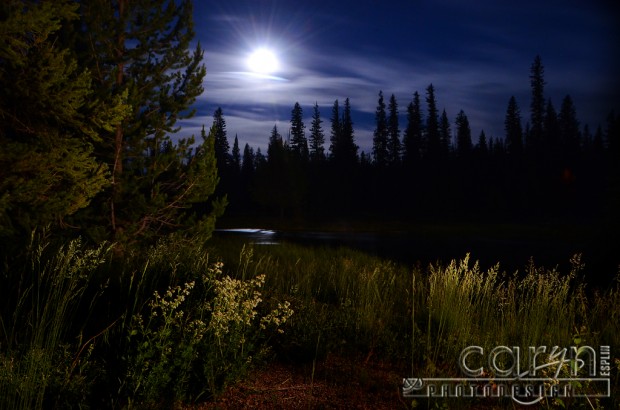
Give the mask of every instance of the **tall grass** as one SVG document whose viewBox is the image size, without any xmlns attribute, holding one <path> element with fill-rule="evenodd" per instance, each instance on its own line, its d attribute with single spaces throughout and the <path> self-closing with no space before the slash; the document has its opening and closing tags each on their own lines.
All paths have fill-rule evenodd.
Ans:
<svg viewBox="0 0 620 410">
<path fill-rule="evenodd" d="M 573 345 L 576 332 L 588 332 L 589 343 L 618 343 L 618 334 L 610 333 L 610 326 L 619 330 L 616 323 L 608 321 L 598 322 L 591 319 L 601 303 L 609 305 L 614 296 L 614 290 L 605 297 L 588 300 L 585 285 L 576 281 L 580 267 L 578 256 L 573 261 L 573 270 L 564 275 L 557 271 L 538 268 L 531 262 L 525 274 L 499 275 L 498 265 L 485 272 L 481 272 L 477 263 L 470 265 L 469 255 L 459 262 L 453 261 L 446 267 L 434 266 L 430 267 L 428 301 L 429 326 L 427 335 L 429 354 L 428 359 L 436 363 L 439 357 L 455 364 L 463 348 L 471 345 L 482 346 L 486 352 L 496 346 L 518 346 L 525 350 L 530 346 L 554 346 L 567 347 Z M 609 313 L 617 315 L 620 307 L 616 305 Z M 607 340 L 600 339 L 603 329 Z"/>
<path fill-rule="evenodd" d="M 404 371 L 420 377 L 462 377 L 458 363 L 460 353 L 467 346 L 481 346 L 487 352 L 497 346 L 519 346 L 524 353 L 530 346 L 567 347 L 579 344 L 612 346 L 612 355 L 620 344 L 620 305 L 618 298 L 620 284 L 613 289 L 595 291 L 589 288 L 579 279 L 582 266 L 578 256 L 573 257 L 571 270 L 566 272 L 538 267 L 531 261 L 522 272 L 505 273 L 497 265 L 485 271 L 466 254 L 461 261 L 453 260 L 446 264 L 437 263 L 425 268 L 409 268 L 347 249 L 309 248 L 285 243 L 277 246 L 254 246 L 255 262 L 243 266 L 243 272 L 260 272 L 267 275 L 265 290 L 289 298 L 297 305 L 282 347 L 286 358 L 311 360 L 322 353 L 316 353 L 316 341 L 320 338 L 323 344 L 322 356 L 329 351 L 355 355 L 369 360 L 374 355 L 410 365 Z M 231 253 L 228 265 L 234 270 L 234 256 L 242 245 L 228 238 L 215 245 Z M 522 354 L 520 368 L 527 369 L 527 354 Z"/>
<path fill-rule="evenodd" d="M 247 275 L 260 272 L 266 276 L 265 290 L 277 297 L 290 300 L 296 313 L 291 319 L 292 327 L 286 332 L 287 340 L 283 341 L 289 353 L 298 358 L 312 359 L 317 349 L 316 342 L 321 332 L 322 347 L 318 347 L 320 355 L 331 349 L 363 353 L 367 359 L 378 353 L 403 358 L 406 354 L 406 341 L 403 337 L 403 330 L 408 330 L 411 322 L 408 312 L 411 299 L 410 286 L 401 286 L 410 278 L 407 268 L 351 249 L 312 248 L 286 244 L 274 246 L 257 246 L 253 248 L 254 262 L 241 270 Z M 238 263 L 236 257 L 241 249 L 247 253 L 248 246 L 240 242 L 225 239 L 214 244 L 215 250 L 233 272 Z"/>
<path fill-rule="evenodd" d="M 411 268 L 348 249 L 314 248 L 285 244 L 274 246 L 251 246 L 238 241 L 216 240 L 207 247 L 171 237 L 148 249 L 129 252 L 119 259 L 113 257 L 106 245 L 90 249 L 77 240 L 55 247 L 34 241 L 24 265 L 23 258 L 4 265 L 8 268 L 0 279 L 7 295 L 0 309 L 0 409 L 60 407 L 155 408 L 206 399 L 218 393 L 227 384 L 239 379 L 260 358 L 268 358 L 270 348 L 282 359 L 312 365 L 312 378 L 317 361 L 333 352 L 361 361 L 388 360 L 406 377 L 459 376 L 457 362 L 463 348 L 475 344 L 487 350 L 499 345 L 527 347 L 531 346 L 610 345 L 615 360 L 620 340 L 620 281 L 613 290 L 591 290 L 579 281 L 580 261 L 575 257 L 570 273 L 528 265 L 524 272 L 504 273 L 496 266 L 484 272 L 467 254 L 461 261 Z"/>
<path fill-rule="evenodd" d="M 41 408 L 50 395 L 49 391 L 53 384 L 59 384 L 56 388 L 68 388 L 76 374 L 81 359 L 77 356 L 68 362 L 61 360 L 77 352 L 66 344 L 68 331 L 76 329 L 71 325 L 77 309 L 97 267 L 103 263 L 108 249 L 105 244 L 95 249 L 85 249 L 79 240 L 74 240 L 56 250 L 50 257 L 46 257 L 46 246 L 41 243 L 35 244 L 31 256 L 30 277 L 18 277 L 23 271 L 6 272 L 19 285 L 15 288 L 16 294 L 12 295 L 15 305 L 11 315 L 5 314 L 1 317 L 3 334 L 2 347 L 0 354 L 0 409 L 24 409 Z"/>
<path fill-rule="evenodd" d="M 8 269 L 0 278 L 7 293 L 0 310 L 1 335 L 0 344 L 0 409 L 81 408 L 162 408 L 206 398 L 220 391 L 225 384 L 238 379 L 265 350 L 265 340 L 280 330 L 292 313 L 287 301 L 272 301 L 261 295 L 264 279 L 260 275 L 243 280 L 232 278 L 221 271 L 221 263 L 212 262 L 203 246 L 170 238 L 149 249 L 126 254 L 122 259 L 114 259 L 106 244 L 96 248 L 85 247 L 78 239 L 56 248 L 44 240 L 34 243 L 25 259 L 29 265 L 21 266 L 22 259 L 6 262 Z"/>
</svg>

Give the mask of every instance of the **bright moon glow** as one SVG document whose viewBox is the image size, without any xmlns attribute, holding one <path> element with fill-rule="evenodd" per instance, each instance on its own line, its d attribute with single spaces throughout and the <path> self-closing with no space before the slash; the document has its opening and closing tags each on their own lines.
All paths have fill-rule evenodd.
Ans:
<svg viewBox="0 0 620 410">
<path fill-rule="evenodd" d="M 247 63 L 250 70 L 256 73 L 263 74 L 270 74 L 276 71 L 279 66 L 278 61 L 274 53 L 269 50 L 265 49 L 258 49 L 251 54 L 248 59 Z"/>
</svg>

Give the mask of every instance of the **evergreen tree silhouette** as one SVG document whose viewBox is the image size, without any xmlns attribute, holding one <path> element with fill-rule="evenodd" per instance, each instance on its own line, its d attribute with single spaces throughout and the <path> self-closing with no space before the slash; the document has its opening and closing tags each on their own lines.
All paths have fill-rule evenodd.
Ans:
<svg viewBox="0 0 620 410">
<path fill-rule="evenodd" d="M 378 103 L 375 114 L 376 127 L 373 134 L 373 145 L 372 149 L 373 161 L 377 167 L 385 167 L 388 162 L 388 134 L 386 110 L 386 105 L 385 105 L 382 91 L 379 91 Z"/>
<path fill-rule="evenodd" d="M 354 141 L 354 132 L 349 98 L 346 98 L 344 105 L 342 115 L 340 118 L 338 100 L 335 101 L 332 112 L 332 129 L 330 150 L 331 154 L 331 158 L 336 165 L 347 167 L 357 162 L 357 146 Z"/>
<path fill-rule="evenodd" d="M 235 135 L 234 141 L 232 149 L 231 160 L 231 166 L 234 172 L 237 173 L 239 172 L 241 164 L 241 155 L 239 146 L 238 137 L 239 136 Z"/>
<path fill-rule="evenodd" d="M 437 158 L 441 152 L 441 145 L 439 129 L 439 120 L 436 100 L 435 95 L 435 89 L 431 83 L 426 90 L 427 113 L 426 128 L 426 140 L 423 144 L 423 149 L 425 149 L 426 155 L 430 158 Z"/>
<path fill-rule="evenodd" d="M 218 106 L 213 115 L 213 121 L 212 125 L 215 137 L 215 147 L 214 145 L 216 159 L 218 164 L 218 169 L 222 172 L 228 168 L 230 164 L 230 146 L 227 137 L 226 123 L 222 109 Z"/>
<path fill-rule="evenodd" d="M 440 140 L 439 153 L 443 158 L 447 157 L 450 151 L 451 147 L 451 133 L 450 124 L 445 108 L 442 112 L 439 122 L 439 130 Z"/>
<path fill-rule="evenodd" d="M 247 142 L 244 147 L 242 159 L 241 163 L 239 183 L 240 187 L 240 194 L 239 201 L 236 205 L 236 210 L 245 213 L 253 210 L 254 206 L 253 199 L 255 178 L 255 157 L 253 149 Z"/>
<path fill-rule="evenodd" d="M 613 161 L 616 165 L 620 165 L 620 161 L 617 159 L 620 158 L 620 114 L 617 116 L 613 110 L 607 115 L 607 120 L 605 132 L 605 137 L 606 147 Z"/>
<path fill-rule="evenodd" d="M 473 147 L 472 142 L 471 131 L 468 119 L 466 115 L 463 110 L 460 110 L 457 116 L 455 121 L 456 127 L 457 151 L 457 155 L 462 158 L 466 158 L 470 156 Z"/>
<path fill-rule="evenodd" d="M 272 164 L 279 163 L 284 163 L 286 154 L 286 149 L 285 144 L 282 137 L 277 128 L 277 124 L 275 124 L 272 129 L 269 139 L 267 150 L 267 161 Z"/>
<path fill-rule="evenodd" d="M 566 95 L 563 100 L 558 117 L 560 137 L 560 144 L 563 154 L 563 156 L 571 161 L 574 161 L 579 153 L 581 144 L 580 137 L 580 125 L 578 120 L 575 106 L 570 95 Z"/>
<path fill-rule="evenodd" d="M 413 96 L 413 99 L 408 106 L 407 111 L 407 126 L 404 134 L 403 143 L 404 152 L 403 155 L 403 160 L 406 166 L 410 166 L 418 161 L 421 152 L 422 142 L 422 132 L 423 124 L 419 93 L 416 91 Z"/>
<path fill-rule="evenodd" d="M 351 113 L 350 99 L 346 97 L 344 104 L 342 118 L 342 139 L 341 143 L 344 162 L 351 165 L 355 164 L 358 158 L 357 155 L 358 147 L 355 143 L 354 128 Z"/>
<path fill-rule="evenodd" d="M 292 180 L 288 166 L 288 158 L 289 152 L 285 143 L 275 124 L 270 135 L 267 150 L 267 159 L 262 165 L 257 168 L 257 186 L 255 191 L 257 201 L 267 209 L 272 211 L 276 211 L 281 218 L 285 216 L 285 211 L 291 204 L 294 199 L 292 188 Z"/>
<path fill-rule="evenodd" d="M 557 113 L 551 99 L 549 99 L 546 106 L 545 115 L 543 125 L 543 140 L 541 144 L 541 150 L 544 155 L 553 155 L 556 159 L 559 155 L 560 146 L 559 142 L 560 132 L 560 128 Z"/>
<path fill-rule="evenodd" d="M 324 133 L 321 125 L 322 121 L 320 117 L 320 113 L 318 103 L 315 102 L 313 109 L 313 113 L 311 126 L 310 133 L 310 157 L 313 162 L 323 162 L 325 159 L 324 144 L 325 142 Z"/>
<path fill-rule="evenodd" d="M 337 98 L 334 102 L 332 109 L 331 122 L 330 147 L 329 146 L 330 158 L 333 161 L 340 155 L 339 148 L 341 144 L 342 134 L 342 129 L 340 113 L 339 102 Z"/>
<path fill-rule="evenodd" d="M 506 147 L 507 152 L 512 155 L 521 155 L 523 151 L 523 136 L 520 111 L 516 100 L 513 95 L 509 100 L 506 114 L 504 124 Z"/>
<path fill-rule="evenodd" d="M 241 167 L 241 174 L 248 179 L 253 173 L 255 169 L 255 160 L 254 151 L 252 147 L 247 143 L 246 143 L 244 147 L 243 156 Z"/>
<path fill-rule="evenodd" d="M 479 156 L 480 157 L 486 159 L 487 156 L 489 151 L 485 132 L 482 130 L 479 136 L 478 141 L 475 147 L 476 150 Z"/>
<path fill-rule="evenodd" d="M 399 165 L 401 160 L 401 153 L 402 149 L 401 147 L 398 111 L 398 105 L 394 94 L 392 94 L 388 106 L 388 111 L 389 111 L 387 127 L 388 139 L 387 147 L 388 159 L 388 164 L 395 166 Z"/>
<path fill-rule="evenodd" d="M 544 87 L 546 83 L 544 79 L 544 69 L 541 58 L 537 55 L 530 69 L 531 101 L 530 110 L 531 120 L 530 129 L 526 142 L 527 148 L 536 151 L 542 143 L 544 127 L 545 107 Z"/>
<path fill-rule="evenodd" d="M 307 162 L 309 156 L 308 147 L 308 143 L 305 134 L 305 126 L 303 122 L 303 111 L 299 103 L 296 102 L 292 111 L 290 123 L 291 127 L 290 132 L 291 136 L 290 143 L 290 150 L 293 156 L 304 163 Z"/>
</svg>

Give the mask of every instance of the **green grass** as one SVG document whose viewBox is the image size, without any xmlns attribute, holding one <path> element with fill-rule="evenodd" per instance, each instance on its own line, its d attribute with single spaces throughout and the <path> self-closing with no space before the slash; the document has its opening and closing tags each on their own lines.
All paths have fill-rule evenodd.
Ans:
<svg viewBox="0 0 620 410">
<path fill-rule="evenodd" d="M 219 393 L 224 386 L 242 378 L 257 362 L 276 358 L 314 369 L 317 362 L 331 352 L 358 361 L 380 360 L 391 364 L 406 377 L 460 377 L 459 355 L 466 346 L 478 345 L 488 352 L 496 346 L 518 346 L 525 352 L 529 346 L 611 345 L 613 393 L 620 393 L 618 384 L 620 333 L 619 283 L 607 291 L 591 290 L 578 281 L 581 261 L 574 257 L 571 272 L 560 272 L 531 265 L 516 273 L 502 273 L 497 266 L 483 272 L 468 254 L 460 260 L 413 268 L 345 248 L 305 247 L 286 243 L 275 246 L 250 246 L 238 238 L 218 238 L 203 246 L 172 238 L 146 250 L 115 257 L 104 247 L 92 249 L 76 241 L 55 247 L 35 242 L 26 259 L 7 260 L 1 286 L 11 290 L 0 311 L 2 328 L 0 343 L 0 408 L 91 407 L 123 408 L 142 407 L 155 408 L 203 400 Z M 522 354 L 520 368 L 527 368 L 527 356 Z M 565 402 L 573 407 L 590 403 Z M 618 405 L 611 399 L 603 404 Z M 542 403 L 549 408 L 558 403 Z"/>
</svg>

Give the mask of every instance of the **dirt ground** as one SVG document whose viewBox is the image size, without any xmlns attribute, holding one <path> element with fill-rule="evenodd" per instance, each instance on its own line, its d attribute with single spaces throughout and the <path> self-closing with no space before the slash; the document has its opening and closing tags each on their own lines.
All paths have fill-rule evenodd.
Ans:
<svg viewBox="0 0 620 410">
<path fill-rule="evenodd" d="M 333 356 L 328 356 L 323 362 L 316 363 L 313 372 L 313 364 L 297 365 L 278 363 L 271 363 L 252 372 L 247 380 L 230 387 L 215 401 L 202 404 L 196 409 L 203 410 L 230 409 L 401 409 L 411 408 L 411 403 L 407 403 L 401 396 L 402 374 L 381 363 L 356 363 Z"/>
</svg>

